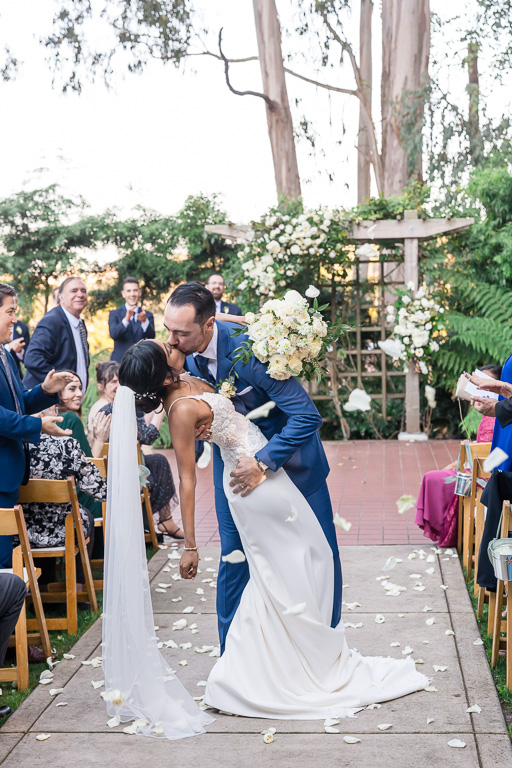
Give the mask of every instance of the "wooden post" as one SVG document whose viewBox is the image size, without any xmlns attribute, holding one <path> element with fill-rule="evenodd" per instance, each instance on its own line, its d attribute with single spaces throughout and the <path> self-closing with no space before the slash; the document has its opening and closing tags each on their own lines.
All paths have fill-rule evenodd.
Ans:
<svg viewBox="0 0 512 768">
<path fill-rule="evenodd" d="M 420 379 L 414 363 L 410 362 L 406 373 L 405 386 L 406 430 L 398 436 L 400 440 L 427 440 L 427 434 L 420 432 Z M 411 237 L 404 237 L 404 268 L 406 284 L 413 283 L 415 292 L 418 288 L 418 235 L 416 231 L 416 223 L 418 219 L 418 212 L 414 210 L 405 210 L 404 219 L 407 223 L 407 230 Z"/>
</svg>

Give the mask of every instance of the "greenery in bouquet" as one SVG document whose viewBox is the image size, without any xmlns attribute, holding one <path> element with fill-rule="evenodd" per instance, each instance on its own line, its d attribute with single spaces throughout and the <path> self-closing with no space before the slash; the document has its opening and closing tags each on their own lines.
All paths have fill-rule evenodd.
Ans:
<svg viewBox="0 0 512 768">
<path fill-rule="evenodd" d="M 397 289 L 399 296 L 394 305 L 387 305 L 387 323 L 394 323 L 392 338 L 379 343 L 380 348 L 392 357 L 398 365 L 402 363 L 405 370 L 410 361 L 414 362 L 421 373 L 427 375 L 431 372 L 433 358 L 448 335 L 443 320 L 444 308 L 432 297 L 428 293 L 426 288 L 422 286 L 415 292 L 413 283 L 409 282 L 404 289 Z"/>
<path fill-rule="evenodd" d="M 282 300 L 270 299 L 264 303 L 258 316 L 251 313 L 246 313 L 247 328 L 235 331 L 235 335 L 246 333 L 248 337 L 235 352 L 234 360 L 247 362 L 251 356 L 255 356 L 261 363 L 268 364 L 268 375 L 277 380 L 285 380 L 293 376 L 303 376 L 309 381 L 315 374 L 320 381 L 325 381 L 328 372 L 325 361 L 331 346 L 348 327 L 340 322 L 330 323 L 326 322 L 321 313 L 328 305 L 318 306 L 318 289 L 311 285 L 306 292 L 306 296 L 313 299 L 312 307 L 300 293 L 291 289 Z"/>
</svg>

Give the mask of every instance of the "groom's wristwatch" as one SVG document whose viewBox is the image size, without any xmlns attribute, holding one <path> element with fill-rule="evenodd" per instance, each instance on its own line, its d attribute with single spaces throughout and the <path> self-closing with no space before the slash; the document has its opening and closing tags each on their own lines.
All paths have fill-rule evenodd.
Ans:
<svg viewBox="0 0 512 768">
<path fill-rule="evenodd" d="M 268 469 L 268 466 L 262 461 L 260 459 L 256 459 L 257 465 L 264 475 Z"/>
</svg>

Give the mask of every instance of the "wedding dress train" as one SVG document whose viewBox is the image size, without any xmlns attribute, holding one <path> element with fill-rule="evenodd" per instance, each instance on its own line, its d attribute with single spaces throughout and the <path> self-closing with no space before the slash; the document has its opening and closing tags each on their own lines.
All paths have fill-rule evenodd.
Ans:
<svg viewBox="0 0 512 768">
<path fill-rule="evenodd" d="M 285 472 L 281 468 L 244 498 L 233 493 L 229 485 L 230 475 L 239 458 L 254 455 L 267 441 L 256 425 L 235 411 L 232 402 L 221 395 L 206 393 L 195 397 L 208 403 L 213 413 L 212 440 L 219 445 L 224 463 L 224 488 L 249 566 L 250 577 L 229 630 L 224 653 L 211 671 L 205 692 L 205 702 L 220 710 L 243 716 L 286 719 L 319 719 L 351 716 L 367 705 L 400 697 L 426 687 L 430 679 L 417 671 L 413 659 L 398 660 L 382 657 L 364 657 L 347 646 L 343 621 L 335 628 L 330 627 L 333 598 L 333 574 L 332 553 L 313 510 Z"/>
</svg>

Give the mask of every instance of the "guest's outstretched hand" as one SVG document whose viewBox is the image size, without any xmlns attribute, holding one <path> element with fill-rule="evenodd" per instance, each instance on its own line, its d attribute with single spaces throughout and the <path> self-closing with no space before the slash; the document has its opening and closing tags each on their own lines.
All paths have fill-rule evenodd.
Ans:
<svg viewBox="0 0 512 768">
<path fill-rule="evenodd" d="M 42 423 L 41 432 L 48 435 L 55 436 L 68 436 L 72 435 L 72 429 L 63 429 L 58 426 L 58 422 L 63 422 L 63 416 L 45 416 L 41 418 Z"/>
<path fill-rule="evenodd" d="M 56 373 L 54 368 L 47 375 L 41 386 L 45 392 L 53 394 L 60 391 L 76 377 L 73 374 L 66 371 Z"/>
</svg>

